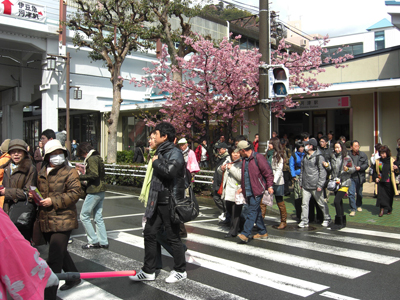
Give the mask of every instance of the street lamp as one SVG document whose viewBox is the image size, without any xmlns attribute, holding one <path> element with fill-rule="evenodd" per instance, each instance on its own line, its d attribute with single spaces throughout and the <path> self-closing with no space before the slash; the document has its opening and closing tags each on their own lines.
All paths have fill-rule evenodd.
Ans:
<svg viewBox="0 0 400 300">
<path fill-rule="evenodd" d="M 74 99 L 77 100 L 81 100 L 82 98 L 82 90 L 78 89 L 81 87 L 75 87 L 76 89 L 74 91 Z"/>
<path fill-rule="evenodd" d="M 54 69 L 55 71 L 56 63 L 56 57 L 52 56 L 48 57 L 47 58 L 47 70 L 53 71 Z"/>
</svg>

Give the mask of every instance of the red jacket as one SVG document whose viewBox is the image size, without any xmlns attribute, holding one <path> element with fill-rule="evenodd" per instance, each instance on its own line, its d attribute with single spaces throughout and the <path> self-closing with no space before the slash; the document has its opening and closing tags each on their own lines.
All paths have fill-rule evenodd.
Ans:
<svg viewBox="0 0 400 300">
<path fill-rule="evenodd" d="M 201 157 L 202 149 L 203 146 L 200 144 L 195 150 L 196 159 L 199 163 L 201 161 Z M 205 150 L 207 151 L 206 154 L 207 158 L 206 161 L 209 161 L 209 157 L 207 149 Z"/>
<path fill-rule="evenodd" d="M 257 152 L 258 152 L 259 143 L 258 139 L 257 141 L 253 141 L 254 151 Z"/>
<path fill-rule="evenodd" d="M 253 151 L 249 158 L 248 171 L 253 194 L 255 196 L 259 196 L 263 194 L 268 188 L 273 186 L 274 178 L 273 172 L 266 158 L 261 154 Z M 245 183 L 245 166 L 247 160 L 243 159 L 242 166 L 242 176 L 241 181 L 242 193 L 246 198 Z M 257 165 L 254 158 L 255 154 L 257 158 L 258 166 Z"/>
</svg>

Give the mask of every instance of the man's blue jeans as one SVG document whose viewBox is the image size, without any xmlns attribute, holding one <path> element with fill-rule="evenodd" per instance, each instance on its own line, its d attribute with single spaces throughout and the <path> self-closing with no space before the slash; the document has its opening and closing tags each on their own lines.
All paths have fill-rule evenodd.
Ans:
<svg viewBox="0 0 400 300">
<path fill-rule="evenodd" d="M 262 197 L 262 196 L 257 197 L 251 196 L 247 198 L 248 207 L 247 210 L 246 219 L 242 233 L 244 236 L 249 237 L 252 231 L 252 229 L 254 225 L 255 222 L 258 228 L 258 232 L 261 236 L 262 235 L 268 232 L 263 221 L 261 211 L 260 204 Z"/>
<path fill-rule="evenodd" d="M 98 193 L 87 194 L 81 210 L 80 217 L 82 224 L 83 225 L 87 235 L 88 243 L 93 244 L 99 243 L 101 245 L 107 245 L 108 243 L 106 228 L 102 216 L 104 196 L 105 198 L 105 192 L 100 192 Z M 92 212 L 93 212 L 96 229 L 96 233 L 90 219 Z"/>
<path fill-rule="evenodd" d="M 356 211 L 357 207 L 361 207 L 362 205 L 362 200 L 363 184 L 361 184 L 359 179 L 357 178 L 351 178 L 351 186 L 349 187 L 348 194 L 351 211 Z"/>
</svg>

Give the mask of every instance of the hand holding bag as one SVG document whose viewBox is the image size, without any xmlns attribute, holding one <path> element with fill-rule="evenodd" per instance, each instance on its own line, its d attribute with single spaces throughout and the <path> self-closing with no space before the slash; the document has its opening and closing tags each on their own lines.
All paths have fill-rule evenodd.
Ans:
<svg viewBox="0 0 400 300">
<path fill-rule="evenodd" d="M 273 205 L 273 201 L 274 195 L 269 193 L 267 189 L 265 192 L 264 190 L 264 194 L 262 199 L 262 203 L 268 206 L 272 207 Z"/>
</svg>

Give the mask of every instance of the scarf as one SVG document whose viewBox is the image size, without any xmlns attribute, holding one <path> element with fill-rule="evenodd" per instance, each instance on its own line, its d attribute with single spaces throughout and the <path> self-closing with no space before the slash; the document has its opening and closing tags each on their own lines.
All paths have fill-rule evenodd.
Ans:
<svg viewBox="0 0 400 300">
<path fill-rule="evenodd" d="M 188 146 L 183 152 L 182 150 L 182 154 L 185 162 L 186 164 L 188 160 L 188 154 L 190 149 L 189 148 Z"/>
<path fill-rule="evenodd" d="M 380 181 L 383 182 L 389 182 L 390 180 L 391 171 L 390 164 L 391 166 L 390 157 L 385 157 L 387 158 L 380 158 L 380 163 L 379 168 L 381 172 L 380 175 Z"/>
<path fill-rule="evenodd" d="M 158 177 L 154 172 L 151 178 L 148 200 L 145 213 L 145 218 L 151 218 L 154 213 L 157 203 L 158 193 L 165 190 L 167 182 L 163 182 L 163 179 Z M 158 155 L 158 159 L 162 160 L 164 155 L 173 150 L 175 147 L 174 143 L 166 141 L 160 145 L 156 150 L 154 155 Z"/>
<path fill-rule="evenodd" d="M 149 162 L 147 168 L 145 178 L 142 187 L 141 193 L 139 197 L 139 199 L 144 205 L 146 208 L 147 204 L 149 195 L 151 179 L 153 174 L 152 159 L 156 151 L 156 149 L 151 149 L 149 152 Z"/>
<path fill-rule="evenodd" d="M 270 163 L 271 165 L 272 163 L 272 158 L 275 151 L 273 150 L 275 149 L 270 149 L 272 150 L 268 150 L 267 153 L 267 158 Z"/>
</svg>

